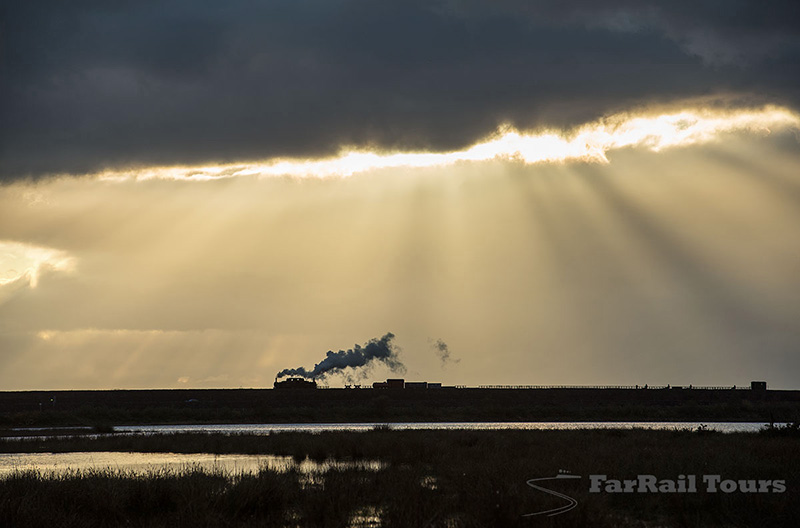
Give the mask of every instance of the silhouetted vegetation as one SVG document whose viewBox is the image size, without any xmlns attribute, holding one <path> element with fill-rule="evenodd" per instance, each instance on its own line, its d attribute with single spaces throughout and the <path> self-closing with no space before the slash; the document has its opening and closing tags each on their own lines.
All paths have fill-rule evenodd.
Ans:
<svg viewBox="0 0 800 528">
<path fill-rule="evenodd" d="M 403 431 L 379 429 L 367 432 L 279 433 L 265 435 L 184 434 L 38 440 L 3 440 L 0 445 L 4 451 L 104 451 L 260 453 L 317 459 L 378 459 L 387 463 L 380 471 L 344 470 L 307 474 L 294 470 L 283 473 L 264 471 L 254 477 L 190 470 L 183 473 L 158 472 L 142 477 L 104 471 L 54 477 L 23 472 L 0 482 L 0 526 L 176 526 L 341 526 L 365 524 L 371 515 L 380 517 L 380 526 L 528 526 L 544 524 L 555 526 L 796 526 L 800 521 L 800 444 L 796 437 L 755 433 L 723 434 L 700 430 L 651 431 L 645 430 L 526 431 Z M 616 494 L 588 493 L 589 474 L 605 474 L 612 478 L 633 478 L 644 473 L 671 480 L 683 475 L 720 474 L 726 479 L 786 479 L 785 493 Z M 521 515 L 562 505 L 563 501 L 527 487 L 527 479 L 556 475 L 563 468 L 584 478 L 556 483 L 551 487 L 580 501 L 576 509 L 551 519 L 530 519 Z"/>
<path fill-rule="evenodd" d="M 760 433 L 767 436 L 783 436 L 800 438 L 800 421 L 796 421 L 783 424 L 778 424 L 770 423 L 761 430 Z"/>
</svg>

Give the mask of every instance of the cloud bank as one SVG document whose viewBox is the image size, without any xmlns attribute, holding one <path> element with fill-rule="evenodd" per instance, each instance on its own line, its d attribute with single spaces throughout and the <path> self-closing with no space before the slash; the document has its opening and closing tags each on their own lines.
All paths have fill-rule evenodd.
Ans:
<svg viewBox="0 0 800 528">
<path fill-rule="evenodd" d="M 107 3 L 9 0 L 0 9 L 4 25 L 0 50 L 0 177 L 4 180 L 55 173 L 81 174 L 129 167 L 214 164 L 280 158 L 330 157 L 344 146 L 382 150 L 445 152 L 463 150 L 506 123 L 519 130 L 565 129 L 639 105 L 666 104 L 699 96 L 719 108 L 773 103 L 798 110 L 800 78 L 800 17 L 794 1 L 761 2 L 745 1 L 723 6 L 711 1 L 648 3 L 614 0 L 601 2 L 439 1 L 305 0 L 267 3 L 172 0 Z"/>
</svg>

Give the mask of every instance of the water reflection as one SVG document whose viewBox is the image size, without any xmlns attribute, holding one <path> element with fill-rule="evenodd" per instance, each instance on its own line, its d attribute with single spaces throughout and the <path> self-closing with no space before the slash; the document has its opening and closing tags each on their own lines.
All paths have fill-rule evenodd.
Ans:
<svg viewBox="0 0 800 528">
<path fill-rule="evenodd" d="M 79 471 L 113 470 L 128 474 L 145 475 L 152 472 L 169 471 L 179 472 L 194 469 L 199 469 L 234 475 L 245 474 L 255 474 L 263 469 L 279 472 L 294 470 L 304 474 L 333 470 L 355 469 L 377 471 L 384 468 L 385 464 L 379 461 L 352 461 L 330 460 L 319 462 L 308 459 L 298 461 L 289 456 L 228 454 L 220 455 L 202 453 L 198 454 L 120 452 L 76 452 L 74 453 L 22 453 L 0 454 L 0 478 L 19 471 L 38 471 L 44 475 L 56 475 Z"/>
<path fill-rule="evenodd" d="M 395 423 L 326 423 L 248 424 L 208 424 L 186 425 L 152 425 L 118 426 L 114 428 L 117 433 L 182 433 L 189 432 L 267 434 L 279 432 L 366 431 L 387 426 L 393 430 L 529 430 L 621 429 L 642 429 L 665 430 L 696 429 L 703 425 L 709 430 L 724 432 L 756 432 L 764 427 L 767 423 L 757 422 L 740 423 L 736 422 L 399 422 Z"/>
</svg>

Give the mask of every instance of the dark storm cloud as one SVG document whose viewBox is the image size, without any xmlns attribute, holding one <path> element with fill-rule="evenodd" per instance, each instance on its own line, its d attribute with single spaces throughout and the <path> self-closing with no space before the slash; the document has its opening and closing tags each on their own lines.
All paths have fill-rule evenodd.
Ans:
<svg viewBox="0 0 800 528">
<path fill-rule="evenodd" d="M 73 2 L 9 0 L 2 6 L 2 41 L 0 49 L 0 176 L 5 179 L 56 172 L 86 172 L 110 166 L 193 163 L 334 153 L 343 144 L 436 150 L 465 146 L 507 121 L 524 128 L 542 125 L 567 126 L 639 104 L 662 103 L 698 96 L 735 96 L 751 101 L 796 105 L 799 99 L 800 19 L 796 2 L 670 2 L 667 8 L 627 1 L 562 3 L 558 2 L 440 2 L 341 0 L 252 3 L 248 1 Z"/>
</svg>

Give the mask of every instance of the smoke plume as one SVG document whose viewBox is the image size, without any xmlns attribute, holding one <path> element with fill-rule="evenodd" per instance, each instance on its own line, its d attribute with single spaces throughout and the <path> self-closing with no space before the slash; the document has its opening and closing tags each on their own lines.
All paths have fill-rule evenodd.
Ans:
<svg viewBox="0 0 800 528">
<path fill-rule="evenodd" d="M 460 362 L 460 359 L 451 357 L 451 353 L 447 344 L 441 339 L 437 339 L 436 341 L 432 342 L 433 349 L 441 361 L 443 367 L 450 363 L 456 363 Z"/>
<path fill-rule="evenodd" d="M 392 342 L 395 336 L 390 332 L 379 338 L 371 339 L 364 347 L 356 344 L 352 349 L 335 352 L 329 350 L 323 360 L 315 365 L 310 371 L 303 367 L 282 370 L 277 375 L 278 377 L 289 376 L 300 376 L 306 378 L 323 378 L 332 374 L 346 374 L 345 369 L 356 369 L 362 367 L 370 367 L 376 362 L 380 362 L 386 365 L 394 372 L 405 372 L 405 367 L 397 356 L 398 349 Z"/>
</svg>

